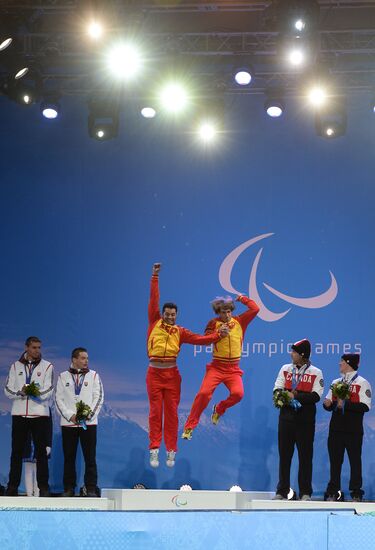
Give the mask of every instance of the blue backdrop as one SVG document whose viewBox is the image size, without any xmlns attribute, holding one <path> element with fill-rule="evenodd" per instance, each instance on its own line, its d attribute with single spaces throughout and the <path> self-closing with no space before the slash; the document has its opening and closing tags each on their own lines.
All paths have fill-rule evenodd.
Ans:
<svg viewBox="0 0 375 550">
<path fill-rule="evenodd" d="M 324 371 L 327 392 L 331 380 L 337 375 L 339 356 L 345 351 L 362 351 L 361 372 L 374 386 L 372 313 L 374 309 L 373 205 L 374 201 L 374 121 L 367 116 L 367 100 L 357 97 L 349 107 L 351 123 L 346 137 L 329 142 L 314 136 L 312 115 L 304 113 L 300 105 L 291 102 L 283 120 L 271 120 L 263 114 L 261 99 L 241 97 L 228 106 L 228 130 L 217 147 L 205 152 L 183 128 L 170 130 L 158 121 L 137 120 L 131 113 L 123 115 L 121 135 L 116 141 L 99 143 L 87 137 L 85 107 L 81 100 L 65 101 L 63 116 L 54 122 L 41 120 L 37 107 L 25 110 L 0 97 L 2 123 L 1 144 L 1 342 L 0 351 L 2 383 L 10 365 L 22 352 L 24 339 L 32 333 L 42 337 L 45 357 L 54 362 L 58 372 L 68 367 L 71 348 L 80 345 L 88 347 L 91 365 L 101 373 L 106 393 L 106 404 L 101 417 L 98 443 L 100 486 L 130 487 L 140 481 L 153 488 L 175 488 L 186 482 L 198 489 L 225 489 L 237 483 L 247 490 L 273 490 L 277 482 L 277 414 L 272 405 L 272 387 L 281 364 L 288 362 L 287 343 L 307 336 L 313 343 L 313 363 Z M 179 323 L 200 333 L 211 316 L 209 301 L 223 291 L 218 274 L 225 258 L 241 244 L 265 234 L 272 234 L 246 248 L 231 266 L 224 264 L 221 281 L 228 281 L 230 266 L 232 287 L 248 294 L 250 273 L 262 303 L 262 316 L 250 325 L 246 335 L 243 361 L 245 396 L 241 404 L 230 410 L 217 427 L 210 426 L 208 410 L 190 443 L 182 440 L 175 468 L 171 471 L 162 463 L 157 472 L 148 466 L 147 434 L 146 355 L 147 303 L 152 262 L 163 262 L 160 280 L 162 301 L 173 300 L 180 304 Z M 178 360 L 182 376 L 181 428 L 199 386 L 210 351 L 186 345 Z M 313 489 L 323 492 L 328 478 L 327 439 L 329 416 L 318 404 Z M 364 486 L 367 497 L 375 497 L 375 414 L 366 414 L 364 450 Z M 9 401 L 1 397 L 0 471 L 3 483 L 8 474 L 10 433 Z M 50 482 L 54 490 L 62 487 L 61 438 L 56 424 Z M 272 293 L 263 283 L 293 298 L 288 302 Z M 314 301 L 295 305 L 292 299 L 322 296 Z M 264 318 L 291 309 L 282 319 L 270 321 Z M 219 387 L 214 400 L 220 399 L 227 391 Z M 348 474 L 345 468 L 343 484 L 347 488 Z M 292 483 L 296 486 L 295 466 Z"/>
</svg>

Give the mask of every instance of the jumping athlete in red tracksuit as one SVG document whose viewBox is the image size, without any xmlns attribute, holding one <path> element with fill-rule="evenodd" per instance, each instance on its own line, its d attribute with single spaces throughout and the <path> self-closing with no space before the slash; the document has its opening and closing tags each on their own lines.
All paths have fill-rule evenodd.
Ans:
<svg viewBox="0 0 375 550">
<path fill-rule="evenodd" d="M 229 334 L 214 345 L 212 362 L 207 365 L 205 375 L 200 390 L 196 396 L 182 435 L 183 439 L 191 439 L 193 430 L 198 425 L 201 414 L 207 406 L 216 388 L 220 383 L 224 383 L 230 392 L 228 398 L 215 405 L 211 417 L 212 423 L 216 425 L 227 409 L 240 401 L 244 393 L 242 378 L 243 371 L 239 367 L 242 350 L 242 345 L 245 332 L 249 323 L 255 318 L 259 311 L 258 305 L 252 300 L 240 294 L 236 299 L 248 307 L 248 310 L 238 316 L 232 317 L 232 312 L 235 306 L 232 298 L 217 298 L 212 302 L 213 310 L 220 316 L 210 320 L 204 334 L 209 334 L 223 326 L 229 327 Z"/>
<path fill-rule="evenodd" d="M 177 365 L 177 357 L 183 343 L 203 345 L 211 344 L 220 340 L 222 334 L 226 334 L 226 329 L 211 331 L 210 335 L 202 336 L 198 335 L 180 326 L 176 325 L 177 307 L 173 302 L 164 304 L 161 315 L 159 308 L 159 293 L 158 276 L 161 264 L 154 264 L 151 285 L 150 300 L 148 310 L 149 324 L 147 336 L 149 363 L 146 380 L 150 409 L 149 415 L 150 465 L 156 468 L 159 464 L 158 455 L 162 437 L 163 411 L 164 413 L 164 439 L 167 451 L 167 466 L 174 466 L 177 447 L 178 421 L 178 407 L 180 400 L 181 378 Z"/>
</svg>

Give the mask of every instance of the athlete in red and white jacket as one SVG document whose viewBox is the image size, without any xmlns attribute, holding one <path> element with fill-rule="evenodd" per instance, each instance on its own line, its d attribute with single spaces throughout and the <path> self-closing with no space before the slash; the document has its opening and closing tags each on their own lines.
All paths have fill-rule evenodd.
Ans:
<svg viewBox="0 0 375 550">
<path fill-rule="evenodd" d="M 323 392 L 324 384 L 321 370 L 313 366 L 310 362 L 311 345 L 309 341 L 305 339 L 292 345 L 291 357 L 292 363 L 283 366 L 280 370 L 275 383 L 274 392 L 279 389 L 287 390 L 290 398 L 295 400 L 291 406 L 283 406 L 280 410 L 278 432 L 279 454 L 280 459 L 279 466 L 279 480 L 275 499 L 286 499 L 290 490 L 290 468 L 295 446 L 297 447 L 299 458 L 299 471 L 298 476 L 300 500 L 310 500 L 312 493 L 312 471 L 313 445 L 315 429 L 316 404 L 320 399 Z"/>
<path fill-rule="evenodd" d="M 323 404 L 324 408 L 332 413 L 329 430 L 328 447 L 330 462 L 330 479 L 324 496 L 327 501 L 343 500 L 343 494 L 341 490 L 341 472 L 345 451 L 348 455 L 350 466 L 350 475 L 349 490 L 354 501 L 361 501 L 364 493 L 362 489 L 362 453 L 363 431 L 363 415 L 370 410 L 372 393 L 371 386 L 367 380 L 358 374 L 360 359 L 360 354 L 345 354 L 341 356 L 340 367 L 340 373 L 342 377 L 333 381 L 332 385 L 342 381 L 349 385 L 350 397 L 344 400 L 338 399 L 332 395 L 332 389 L 330 389 Z"/>
<path fill-rule="evenodd" d="M 17 496 L 22 472 L 22 457 L 30 432 L 34 443 L 37 468 L 37 480 L 40 497 L 49 496 L 48 477 L 49 479 L 47 452 L 49 428 L 50 402 L 53 395 L 53 381 L 54 369 L 52 363 L 41 358 L 41 339 L 31 335 L 25 342 L 25 351 L 19 360 L 11 365 L 4 390 L 7 397 L 12 400 L 12 451 L 8 486 L 6 492 L 6 496 Z M 40 395 L 34 398 L 26 395 L 26 386 L 33 382 L 39 386 Z"/>
</svg>

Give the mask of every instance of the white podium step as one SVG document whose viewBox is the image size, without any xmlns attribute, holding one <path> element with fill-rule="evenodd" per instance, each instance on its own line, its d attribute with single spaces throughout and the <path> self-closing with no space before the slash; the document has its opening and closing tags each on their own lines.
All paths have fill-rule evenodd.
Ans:
<svg viewBox="0 0 375 550">
<path fill-rule="evenodd" d="M 193 510 L 248 510 L 251 499 L 265 500 L 263 499 L 271 499 L 274 493 L 264 492 L 241 492 L 219 491 L 204 491 L 200 490 L 188 491 L 128 489 L 102 489 L 102 496 L 114 501 L 115 510 L 141 511 L 147 511 L 176 510 L 180 511 Z"/>
<path fill-rule="evenodd" d="M 14 497 L 4 497 L 0 497 L 0 510 L 68 510 L 96 510 L 105 511 L 114 509 L 114 502 L 106 498 L 74 497 L 70 498 L 48 497 L 28 497 L 24 496 Z"/>
</svg>

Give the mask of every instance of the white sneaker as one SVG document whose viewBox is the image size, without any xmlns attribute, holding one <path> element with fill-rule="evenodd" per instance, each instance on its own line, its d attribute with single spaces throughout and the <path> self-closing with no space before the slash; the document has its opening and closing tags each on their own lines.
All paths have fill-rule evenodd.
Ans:
<svg viewBox="0 0 375 550">
<path fill-rule="evenodd" d="M 151 449 L 150 452 L 150 463 L 151 467 L 156 468 L 159 466 L 159 449 L 157 448 L 155 449 Z"/>
<path fill-rule="evenodd" d="M 303 501 L 310 501 L 312 500 L 310 495 L 305 495 L 307 494 L 303 495 L 302 496 L 300 500 Z"/>
<path fill-rule="evenodd" d="M 171 451 L 167 451 L 167 456 L 166 465 L 169 467 L 173 467 L 175 464 L 175 458 L 176 452 L 172 450 Z"/>
<path fill-rule="evenodd" d="M 273 500 L 288 500 L 280 494 L 277 493 L 272 499 Z"/>
</svg>

